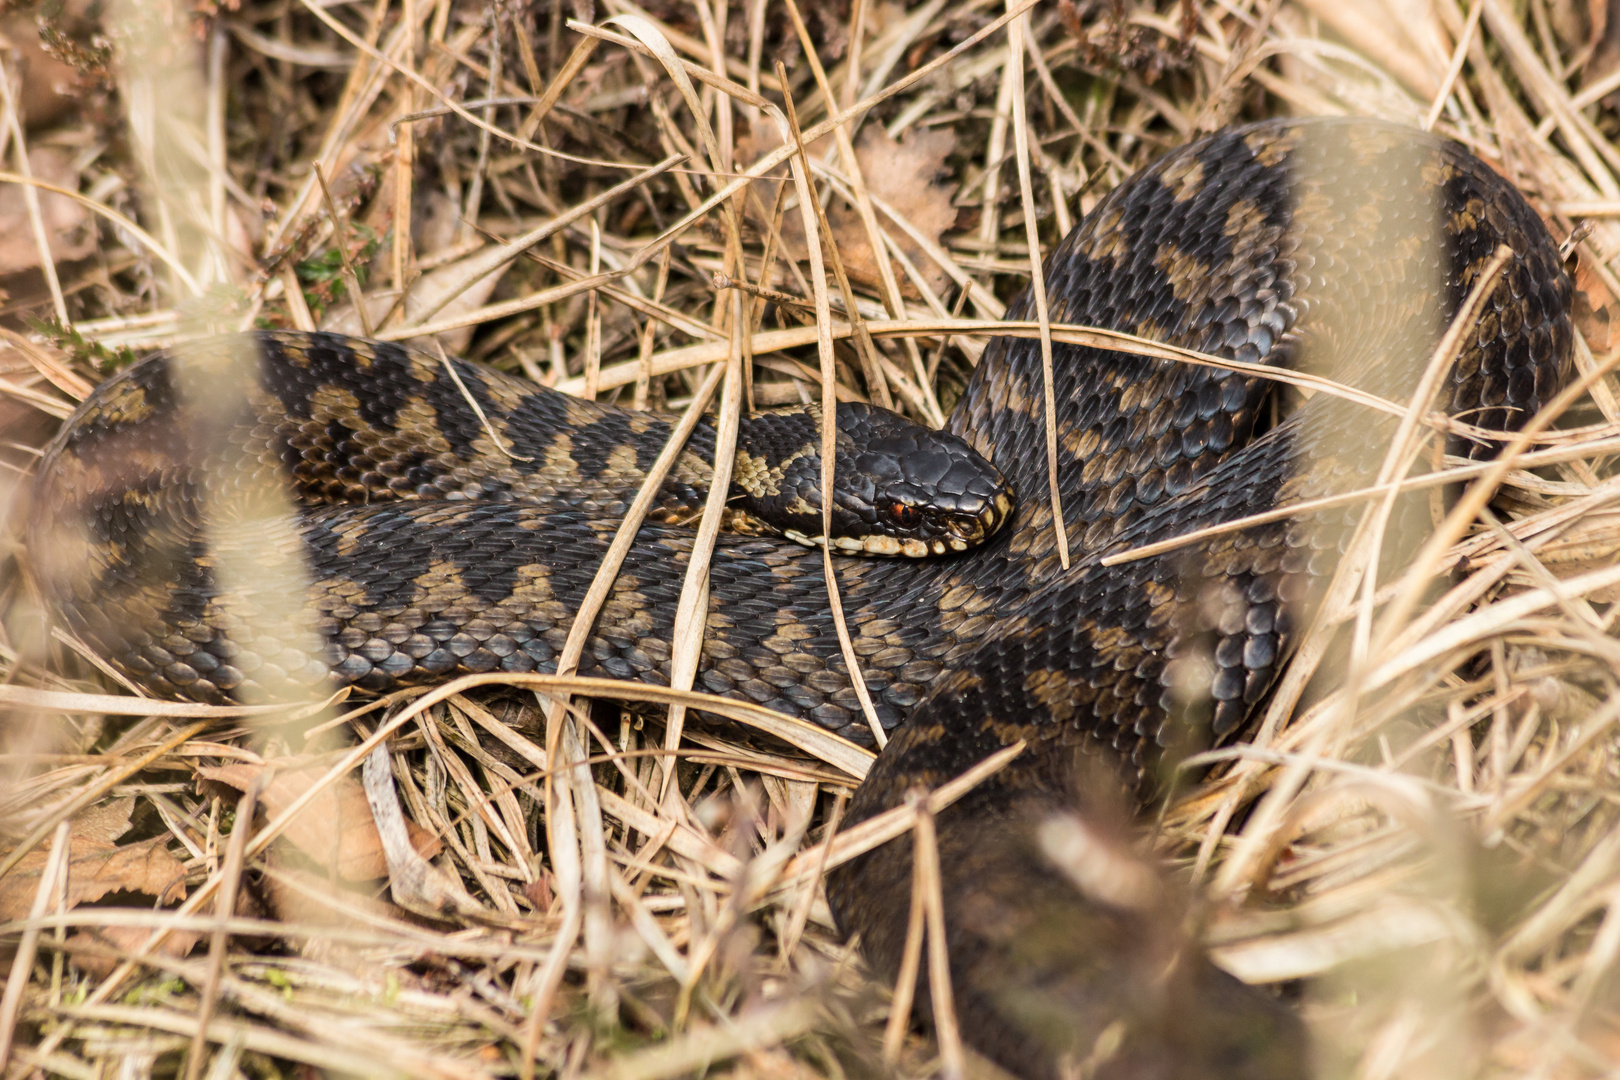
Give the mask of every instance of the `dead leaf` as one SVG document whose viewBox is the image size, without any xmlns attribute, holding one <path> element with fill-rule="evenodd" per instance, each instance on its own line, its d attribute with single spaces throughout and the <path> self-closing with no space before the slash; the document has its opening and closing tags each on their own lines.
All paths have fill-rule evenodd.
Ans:
<svg viewBox="0 0 1620 1080">
<path fill-rule="evenodd" d="M 370 886 L 338 887 L 322 873 L 309 871 L 270 854 L 266 861 L 267 871 L 262 882 L 263 893 L 272 917 L 280 921 L 315 926 L 333 926 L 350 925 L 359 919 L 410 921 L 410 914 L 386 899 L 372 895 Z"/>
<path fill-rule="evenodd" d="M 865 126 L 854 150 L 869 192 L 896 211 L 933 244 L 939 245 L 943 234 L 956 224 L 957 212 L 953 202 L 957 185 L 938 179 L 945 174 L 945 161 L 954 148 L 954 135 L 948 127 L 908 131 L 898 143 L 876 124 Z M 872 245 L 857 210 L 847 204 L 837 203 L 827 213 L 833 239 L 850 280 L 868 290 L 881 289 L 880 273 Z M 877 224 L 894 239 L 936 294 L 943 292 L 950 280 L 947 274 L 925 254 L 921 246 L 880 211 Z M 738 145 L 738 161 L 750 162 L 777 148 L 781 141 L 773 125 L 759 120 Z M 784 214 L 780 227 L 784 245 L 796 261 L 807 257 L 800 215 L 795 209 Z M 893 269 L 903 294 L 914 299 L 920 294 L 897 263 Z M 825 137 L 807 148 L 812 157 L 824 157 L 835 144 Z M 776 193 L 772 184 L 759 184 L 761 202 L 769 208 Z"/>
<path fill-rule="evenodd" d="M 110 926 L 75 932 L 66 941 L 73 965 L 93 977 L 104 978 L 113 972 L 124 957 L 144 945 L 154 928 L 130 926 Z M 156 955 L 178 960 L 187 956 L 203 936 L 199 931 L 172 931 L 153 949 Z M 110 950 L 118 955 L 102 953 L 101 949 Z"/>
<path fill-rule="evenodd" d="M 50 126 L 74 111 L 82 110 L 85 94 L 95 79 L 82 77 L 74 68 L 43 48 L 37 14 L 15 10 L 20 5 L 0 5 L 11 8 L 0 21 L 0 35 L 8 52 L 7 63 L 22 86 L 18 106 L 28 131 L 33 132 Z M 99 20 L 92 9 L 101 5 L 85 0 L 69 0 L 54 6 L 52 20 L 58 28 L 76 36 L 86 37 L 100 30 Z"/>
<path fill-rule="evenodd" d="M 1587 11 L 1591 39 L 1595 46 L 1591 59 L 1585 66 L 1581 76 L 1581 89 L 1601 81 L 1611 74 L 1620 63 L 1620 19 L 1609 19 L 1608 5 L 1601 0 L 1592 0 Z M 1620 92 L 1611 92 L 1601 99 L 1603 105 L 1612 109 L 1620 102 Z"/>
<path fill-rule="evenodd" d="M 83 258 L 94 250 L 96 239 L 94 229 L 88 227 L 89 211 L 76 201 L 45 191 L 39 191 L 39 202 L 53 259 L 59 262 Z M 18 184 L 0 185 L 0 277 L 40 266 L 40 257 L 23 192 Z M 72 169 L 72 156 L 65 150 L 54 147 L 34 147 L 28 153 L 30 169 L 34 178 L 71 190 L 78 189 L 78 173 Z"/>
<path fill-rule="evenodd" d="M 149 937 L 162 923 L 156 918 L 151 925 L 131 926 L 127 925 L 90 927 L 73 934 L 66 940 L 73 965 L 96 978 L 108 976 L 124 958 L 144 946 Z M 206 935 L 202 932 L 171 929 L 154 949 L 155 956 L 184 959 Z M 264 919 L 268 913 L 254 889 L 244 887 L 237 892 L 234 913 L 236 917 L 246 919 Z M 236 944 L 252 948 L 254 942 L 268 943 L 272 938 L 237 935 L 232 938 Z"/>
<path fill-rule="evenodd" d="M 76 835 L 69 840 L 69 879 L 65 905 L 70 908 L 99 899 L 113 892 L 134 892 L 156 897 L 163 903 L 172 903 L 186 896 L 184 865 L 166 850 L 167 836 L 120 847 L 98 840 Z M 0 922 L 27 918 L 49 853 L 44 849 L 28 852 L 0 882 Z"/>
<path fill-rule="evenodd" d="M 259 884 L 271 918 L 307 927 L 351 927 L 356 925 L 445 926 L 442 922 L 423 919 L 385 899 L 371 894 L 370 887 L 331 881 L 326 875 L 300 868 L 278 858 L 273 850 L 266 857 L 266 872 Z M 345 943 L 341 938 L 312 933 L 296 941 L 298 953 L 308 959 L 358 973 L 374 971 L 374 955 L 366 948 Z"/>
<path fill-rule="evenodd" d="M 555 897 L 549 874 L 542 870 L 541 874 L 536 880 L 521 886 L 521 890 L 527 899 L 533 904 L 536 911 L 543 914 L 549 912 Z"/>
<path fill-rule="evenodd" d="M 429 320 L 435 322 L 467 314 L 485 304 L 512 264 L 508 264 L 480 278 L 444 303 L 444 298 L 451 288 L 461 286 L 468 275 L 466 268 L 476 256 L 470 256 L 427 272 L 412 285 L 408 292 L 400 325 L 408 326 L 419 321 L 424 312 L 434 310 Z M 321 330 L 361 337 L 365 327 L 351 301 L 333 309 L 321 319 Z M 464 352 L 471 339 L 474 328 L 470 326 L 433 335 L 405 339 L 407 343 L 430 352 L 435 341 L 452 355 Z M 395 307 L 398 294 L 395 290 L 371 291 L 366 296 L 367 317 L 375 328 Z"/>
<path fill-rule="evenodd" d="M 1615 299 L 1601 279 L 1592 269 L 1587 257 L 1583 254 L 1578 257 L 1574 278 L 1576 290 L 1571 314 L 1577 330 L 1584 337 L 1594 354 L 1603 354 L 1620 343 L 1617 337 Z"/>
<path fill-rule="evenodd" d="M 319 863 L 333 866 L 337 873 L 347 880 L 369 880 L 387 876 L 388 869 L 380 838 L 364 793 L 358 782 L 346 776 L 320 793 L 289 825 L 281 837 Z M 275 817 L 306 791 L 329 769 L 329 763 L 284 758 L 261 764 L 241 763 L 197 769 L 199 777 L 242 791 L 266 768 L 275 770 L 259 797 L 265 815 Z M 428 860 L 437 855 L 443 844 L 428 831 L 408 821 L 407 826 L 413 847 Z"/>
<path fill-rule="evenodd" d="M 907 131 L 898 143 L 877 124 L 865 125 L 856 146 L 856 157 L 870 193 L 889 205 L 936 246 L 944 233 L 955 225 L 956 211 L 953 201 L 957 185 L 937 179 L 945 173 L 945 160 L 954 148 L 954 133 L 947 127 Z M 871 289 L 880 286 L 880 271 L 866 231 L 855 208 L 839 205 L 829 211 L 829 222 L 849 277 Z M 880 213 L 878 225 L 891 235 L 937 295 L 949 284 L 948 274 L 924 254 L 922 247 Z M 905 293 L 916 295 L 908 279 L 897 265 L 894 271 Z"/>
<path fill-rule="evenodd" d="M 110 844 L 129 829 L 135 802 L 133 795 L 123 798 L 104 801 L 79 812 L 71 821 L 72 836 Z"/>
</svg>

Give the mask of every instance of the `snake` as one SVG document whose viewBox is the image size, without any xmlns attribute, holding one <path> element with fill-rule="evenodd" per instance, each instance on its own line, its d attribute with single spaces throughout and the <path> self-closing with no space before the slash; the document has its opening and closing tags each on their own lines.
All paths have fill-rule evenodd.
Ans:
<svg viewBox="0 0 1620 1080">
<path fill-rule="evenodd" d="M 721 534 L 710 559 L 708 620 L 694 688 L 758 703 L 862 743 L 886 742 L 850 801 L 845 827 L 907 805 L 932 842 L 902 836 L 829 872 L 830 907 L 878 977 L 892 978 L 907 962 L 914 880 L 936 879 L 948 964 L 916 991 L 919 1012 L 942 1026 L 946 1006 L 972 1048 L 1026 1079 L 1308 1076 L 1311 1043 L 1291 1008 L 1218 968 L 1199 944 L 1174 879 L 1137 848 L 1132 821 L 1166 791 L 1186 755 L 1248 737 L 1365 515 L 1368 500 L 1347 497 L 1379 479 L 1402 416 L 1415 407 L 1450 414 L 1443 450 L 1465 458 L 1486 458 L 1560 389 L 1571 365 L 1571 284 L 1547 227 L 1510 182 L 1456 141 L 1379 120 L 1307 117 L 1221 129 L 1171 150 L 1106 193 L 1043 262 L 1044 299 L 1029 289 L 1008 307 L 1006 319 L 1090 326 L 1185 350 L 1185 355 L 1009 334 L 992 338 L 941 432 L 994 467 L 944 485 L 965 547 L 915 559 L 835 557 L 832 568 L 870 716 L 855 691 L 830 608 L 822 556 L 779 535 Z M 306 381 L 281 387 L 284 412 L 308 419 L 275 453 L 318 494 L 264 501 L 231 485 L 273 443 L 252 391 L 223 391 L 202 362 L 166 397 L 136 375 L 114 378 L 81 407 L 43 458 L 28 542 L 43 594 L 62 623 L 136 685 L 160 695 L 230 701 L 348 684 L 376 692 L 486 670 L 549 670 L 615 531 L 615 518 L 668 421 L 548 395 L 563 436 L 519 437 L 520 407 L 473 368 L 457 369 L 487 413 L 452 431 L 404 392 L 322 368 L 331 340 L 285 333 L 257 340 L 308 358 Z M 585 645 L 580 673 L 667 684 L 674 615 L 695 536 L 680 512 L 642 525 Z M 607 496 L 520 498 L 535 461 L 550 461 L 569 485 L 617 460 L 629 479 Z M 1432 530 L 1433 501 L 1416 495 L 1386 506 L 1384 557 L 1397 556 Z M 1000 752 L 999 767 L 945 806 L 924 797 Z M 236 445 L 209 465 L 171 472 L 186 450 L 162 439 Z M 1484 298 L 1448 353 L 1437 346 L 1477 284 Z M 427 469 L 398 431 L 414 425 L 447 466 Z M 392 351 L 349 342 L 347 364 L 362 372 Z M 936 460 L 905 483 L 955 473 Z M 671 484 L 702 479 L 692 463 Z"/>
</svg>

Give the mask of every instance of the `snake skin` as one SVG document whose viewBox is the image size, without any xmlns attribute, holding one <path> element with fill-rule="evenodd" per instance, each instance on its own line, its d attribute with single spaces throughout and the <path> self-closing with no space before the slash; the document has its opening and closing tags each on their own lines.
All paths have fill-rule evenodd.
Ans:
<svg viewBox="0 0 1620 1080">
<path fill-rule="evenodd" d="M 1219 534 L 1160 556 L 1105 567 L 1102 556 L 1293 502 L 1367 485 L 1382 462 L 1395 422 L 1389 414 L 1320 391 L 1273 424 L 1271 380 L 1064 344 L 1054 350 L 1059 488 L 1074 564 L 1061 569 L 1048 493 L 1040 349 L 1031 339 L 998 338 L 985 354 L 947 428 L 999 467 L 1018 495 L 1014 518 L 977 551 L 933 560 L 837 560 L 846 621 L 881 724 L 895 733 L 851 804 L 857 822 L 935 786 L 1019 739 L 1025 752 L 937 819 L 952 978 L 963 1029 L 973 1046 L 1024 1078 L 1301 1077 L 1309 1072 L 1304 1034 L 1291 1012 L 1215 968 L 1188 938 L 1180 900 L 1130 845 L 1129 809 L 1152 795 L 1180 756 L 1241 735 L 1293 647 L 1362 512 L 1356 504 Z M 1221 356 L 1320 373 L 1403 404 L 1471 284 L 1500 244 L 1514 253 L 1445 381 L 1438 405 L 1486 429 L 1521 425 L 1567 376 L 1570 285 L 1543 223 L 1508 183 L 1454 142 L 1369 120 L 1276 121 L 1222 131 L 1168 154 L 1105 197 L 1045 263 L 1052 319 L 1127 331 Z M 379 690 L 480 670 L 546 670 L 614 529 L 585 507 L 437 501 L 309 508 L 292 517 L 248 508 L 252 529 L 216 530 L 211 549 L 194 525 L 163 519 L 165 535 L 45 524 L 34 544 L 71 534 L 82 558 L 115 547 L 131 574 L 90 589 L 72 559 L 50 559 L 42 577 L 67 623 L 151 691 L 185 695 L 173 672 L 208 680 L 224 667 L 269 694 L 342 682 Z M 745 698 L 870 742 L 834 633 L 818 556 L 770 538 L 726 537 L 715 552 L 699 689 Z M 662 683 L 667 677 L 671 620 L 692 538 L 678 527 L 644 527 L 587 645 L 581 672 Z M 913 873 L 909 838 L 836 870 L 827 884 L 835 915 L 879 972 L 892 976 L 902 952 Z M 273 605 L 251 581 L 225 582 L 217 567 L 239 562 L 314 579 L 308 597 Z M 1396 558 L 1428 525 L 1428 503 L 1397 506 L 1384 552 Z M 130 497 L 143 531 L 164 514 L 157 490 Z M 1488 454 L 1490 445 L 1453 442 L 1453 453 Z M 1026 297 L 1007 316 L 1034 317 Z M 287 609 L 279 625 L 252 615 Z"/>
</svg>

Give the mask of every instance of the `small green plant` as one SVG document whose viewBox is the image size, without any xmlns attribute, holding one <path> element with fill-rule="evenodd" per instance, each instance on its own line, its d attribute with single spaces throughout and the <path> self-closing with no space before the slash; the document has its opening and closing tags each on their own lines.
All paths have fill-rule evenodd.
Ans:
<svg viewBox="0 0 1620 1080">
<path fill-rule="evenodd" d="M 292 1001 L 294 988 L 291 980 L 285 972 L 278 968 L 264 968 L 263 975 L 266 982 L 280 990 L 283 998 L 288 1001 Z"/>
<path fill-rule="evenodd" d="M 90 365 L 103 375 L 110 374 L 127 366 L 137 359 L 136 353 L 128 347 L 109 348 L 102 343 L 86 339 L 76 328 L 62 323 L 54 317 L 32 318 L 26 320 L 30 328 L 44 337 L 52 344 L 68 353 L 72 358 Z"/>
<path fill-rule="evenodd" d="M 342 252 L 334 245 L 294 264 L 296 276 L 303 285 L 306 304 L 317 317 L 329 306 L 342 300 L 347 292 L 343 278 L 344 259 Z M 365 284 L 371 260 L 382 243 L 382 238 L 372 229 L 359 222 L 351 222 L 352 235 L 349 259 L 361 284 Z"/>
<path fill-rule="evenodd" d="M 132 989 L 124 997 L 125 1004 L 132 1005 L 157 1004 L 165 1002 L 185 992 L 187 984 L 183 979 L 176 977 L 156 982 L 143 984 Z"/>
</svg>

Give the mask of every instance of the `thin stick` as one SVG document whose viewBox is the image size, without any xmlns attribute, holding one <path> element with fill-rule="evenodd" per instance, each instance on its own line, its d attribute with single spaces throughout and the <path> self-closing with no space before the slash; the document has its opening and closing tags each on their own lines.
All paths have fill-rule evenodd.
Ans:
<svg viewBox="0 0 1620 1080">
<path fill-rule="evenodd" d="M 649 311 L 640 339 L 639 362 L 643 369 L 635 384 L 632 402 L 633 409 L 642 410 L 647 408 L 651 384 L 651 362 L 655 333 L 655 320 Z M 653 295 L 653 304 L 660 304 L 667 288 L 670 264 L 670 255 L 667 248 L 660 259 Z"/>
<path fill-rule="evenodd" d="M 509 459 L 531 462 L 535 459 L 517 454 L 506 446 L 494 429 L 487 416 L 462 379 L 454 364 L 438 341 L 434 341 L 435 347 L 444 369 L 464 399 L 472 409 L 497 451 Z"/>
<path fill-rule="evenodd" d="M 412 251 L 412 206 L 414 179 L 414 127 L 404 123 L 395 135 L 393 169 L 394 174 L 393 239 L 391 255 L 392 284 L 398 301 L 394 309 L 403 315 Z M 404 0 L 402 27 L 405 37 L 407 64 L 414 66 L 416 18 L 413 9 L 415 0 Z M 400 106 L 406 116 L 415 109 L 415 90 L 406 86 L 400 98 Z"/>
<path fill-rule="evenodd" d="M 711 282 L 715 290 L 738 289 L 758 298 L 786 306 L 814 311 L 814 300 L 753 284 L 743 280 L 735 279 L 719 271 L 715 271 L 711 276 Z"/>
<path fill-rule="evenodd" d="M 347 248 L 347 223 L 339 214 L 319 161 L 311 163 L 333 228 L 333 241 L 339 254 L 344 281 L 350 293 L 364 336 L 371 339 L 374 331 L 358 275 L 349 256 Z"/>
<path fill-rule="evenodd" d="M 1126 333 L 1055 322 L 1048 327 L 1053 341 L 1125 352 L 1134 355 L 1229 371 L 1333 395 L 1398 417 L 1404 407 L 1375 394 L 1324 377 L 1270 365 L 1234 360 L 1165 344 Z M 867 325 L 874 337 L 902 336 L 933 337 L 982 334 L 1036 339 L 1042 331 L 1038 322 L 947 318 L 943 319 L 869 320 Z M 716 341 L 669 350 L 651 357 L 652 375 L 657 376 L 724 359 L 726 344 Z M 798 347 L 818 340 L 818 327 L 799 327 L 763 332 L 753 335 L 750 346 L 756 355 Z M 607 366 L 599 375 L 599 387 L 604 390 L 632 382 L 640 365 L 634 361 Z M 827 331 L 831 339 L 847 338 L 853 332 L 847 323 L 833 322 Z M 583 386 L 579 378 L 560 381 L 558 389 L 573 393 Z M 586 289 L 579 282 L 566 286 L 571 296 Z"/>
<path fill-rule="evenodd" d="M 594 401 L 598 393 L 597 381 L 601 366 L 601 326 L 600 293 L 595 289 L 587 294 L 586 334 L 582 396 L 587 400 Z M 601 232 L 596 220 L 593 216 L 589 221 L 591 239 L 589 257 L 589 274 L 594 277 L 599 274 L 601 265 Z"/>
<path fill-rule="evenodd" d="M 583 36 L 557 71 L 525 121 L 521 134 L 525 138 L 532 136 L 574 78 L 584 67 L 599 44 L 599 39 Z"/>
<path fill-rule="evenodd" d="M 1153 557 L 1199 543 L 1212 537 L 1298 516 L 1302 517 L 1325 510 L 1383 497 L 1392 491 L 1408 492 L 1449 485 L 1481 476 L 1492 469 L 1494 462 L 1477 462 L 1471 464 L 1413 476 L 1405 476 L 1386 484 L 1379 484 L 1333 495 L 1291 503 L 1263 512 L 1199 529 L 1163 540 L 1105 556 L 1100 561 L 1105 567 Z M 1517 464 L 1523 469 L 1580 460 L 1608 453 L 1620 453 L 1620 441 L 1602 440 L 1523 454 Z"/>
<path fill-rule="evenodd" d="M 848 794 L 841 789 L 836 795 L 833 806 L 829 812 L 824 838 L 817 848 L 819 856 L 813 876 L 806 886 L 802 901 L 794 908 L 783 942 L 783 954 L 789 956 L 794 953 L 806 926 L 817 895 L 848 799 Z"/>
</svg>

